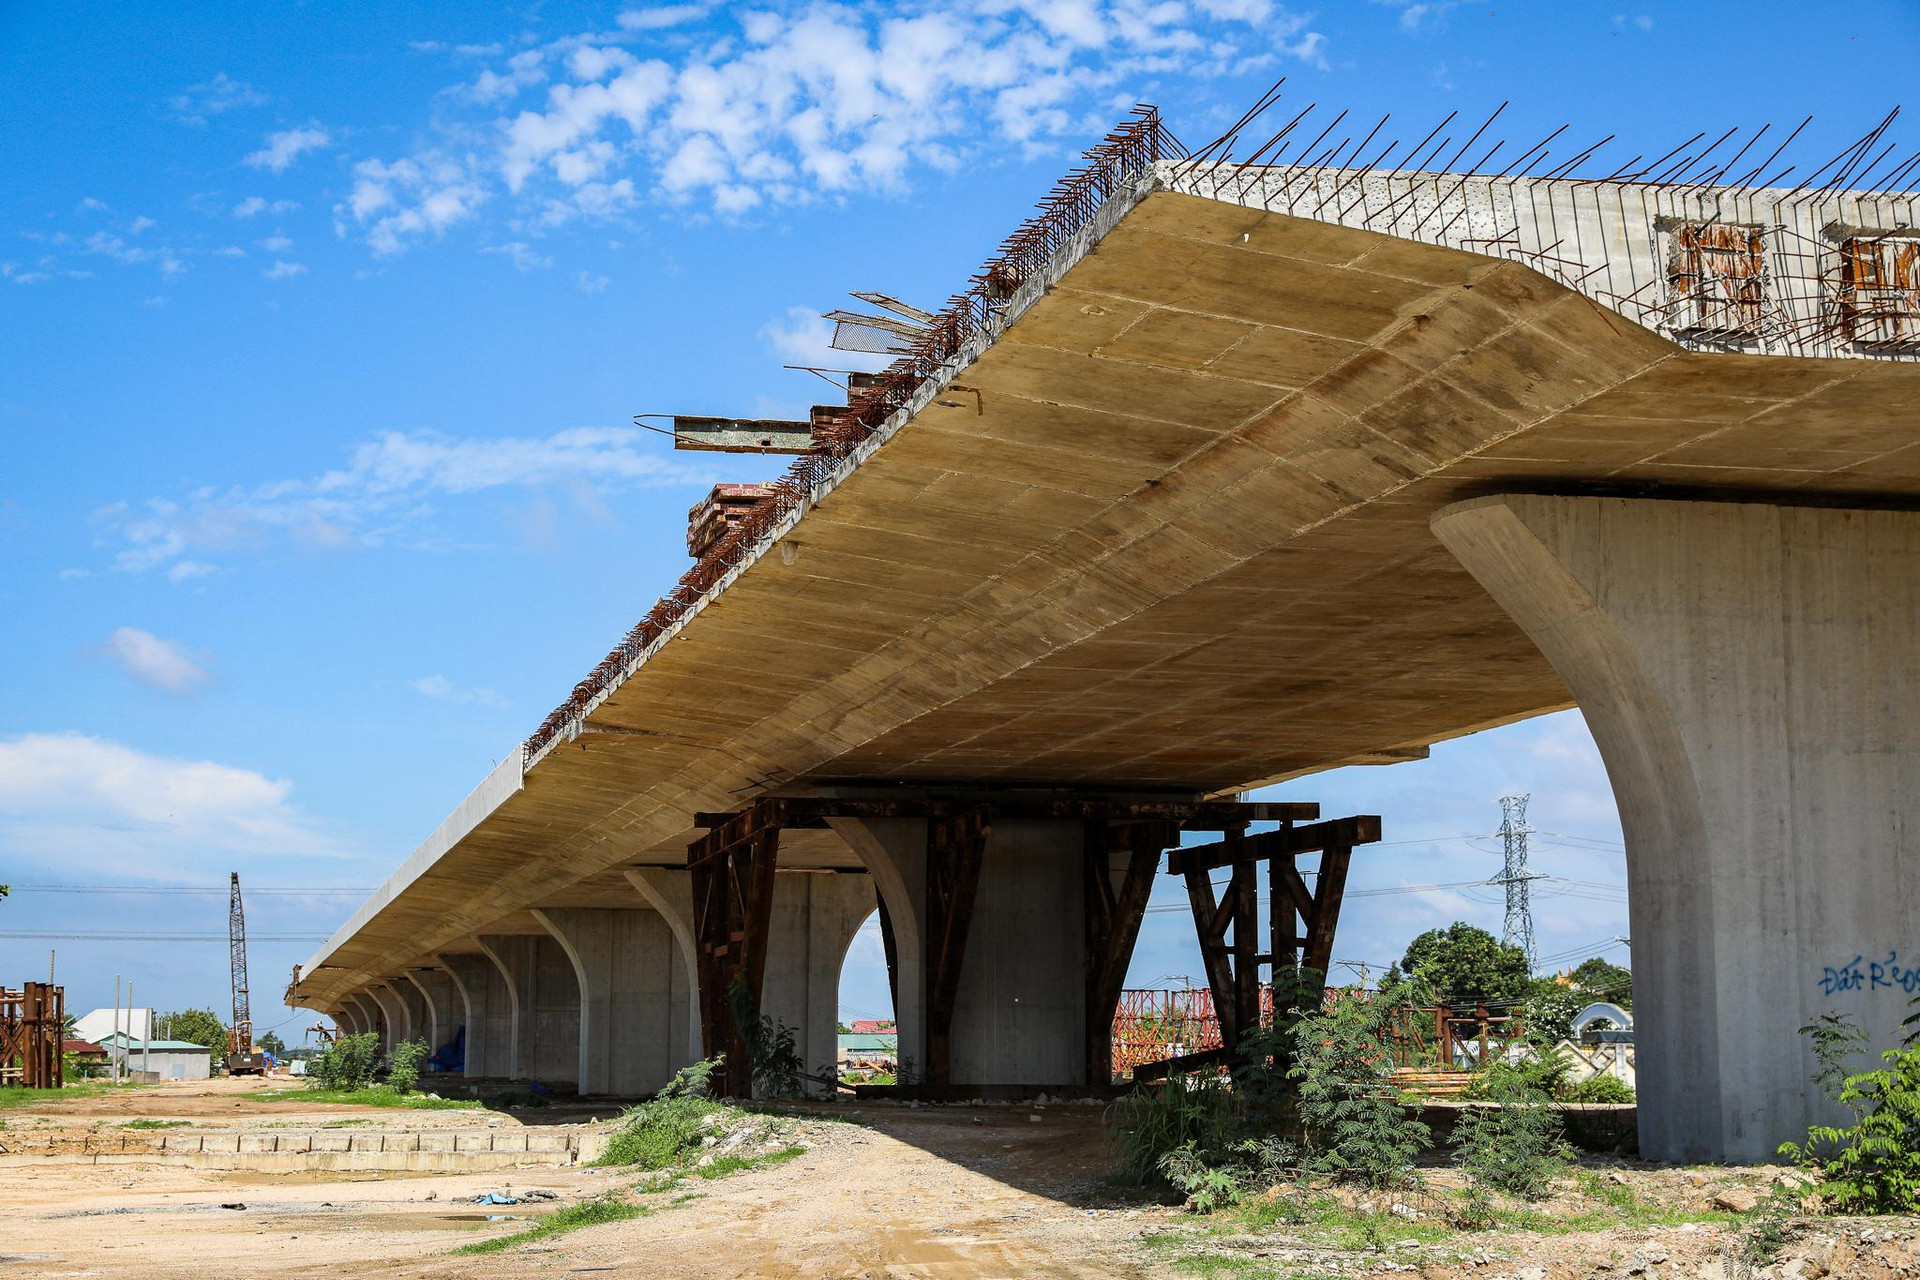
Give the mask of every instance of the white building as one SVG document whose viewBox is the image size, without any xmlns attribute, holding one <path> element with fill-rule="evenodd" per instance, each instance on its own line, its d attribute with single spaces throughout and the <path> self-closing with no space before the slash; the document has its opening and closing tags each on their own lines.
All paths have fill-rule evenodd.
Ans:
<svg viewBox="0 0 1920 1280">
<path fill-rule="evenodd" d="M 103 1046 L 116 1030 L 141 1041 L 151 1034 L 154 1012 L 151 1008 L 115 1009 L 111 1007 L 96 1009 L 75 1020 L 74 1036 Z"/>
<path fill-rule="evenodd" d="M 210 1077 L 211 1052 L 207 1046 L 180 1040 L 142 1040 L 123 1034 L 109 1035 L 98 1041 L 107 1052 L 110 1061 L 120 1063 L 123 1074 L 149 1073 L 158 1080 L 204 1080 Z"/>
</svg>

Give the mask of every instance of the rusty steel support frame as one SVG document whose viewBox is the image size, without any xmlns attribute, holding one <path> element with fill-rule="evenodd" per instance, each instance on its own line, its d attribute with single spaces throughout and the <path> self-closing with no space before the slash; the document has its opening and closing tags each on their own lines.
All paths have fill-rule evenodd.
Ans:
<svg viewBox="0 0 1920 1280">
<path fill-rule="evenodd" d="M 987 805 L 930 818 L 927 827 L 926 909 L 928 925 L 926 943 L 926 1061 L 923 1072 L 927 1083 L 938 1088 L 950 1083 L 952 1021 L 991 821 Z"/>
<path fill-rule="evenodd" d="M 1249 836 L 1243 826 L 1227 829 L 1220 843 L 1174 850 L 1168 859 L 1168 873 L 1184 877 L 1221 1037 L 1222 1047 L 1135 1069 L 1135 1079 L 1158 1078 L 1171 1071 L 1237 1059 L 1243 1039 L 1260 1025 L 1263 966 L 1269 969 L 1273 986 L 1325 982 L 1353 848 L 1380 840 L 1380 817 L 1361 815 L 1296 826 L 1286 821 L 1276 830 Z M 1271 898 L 1268 949 L 1258 950 L 1258 863 L 1267 862 Z M 1300 855 L 1317 852 L 1322 855 L 1314 889 L 1309 891 L 1295 861 Z M 1217 900 L 1209 872 L 1228 868 L 1231 876 Z"/>
<path fill-rule="evenodd" d="M 780 833 L 786 818 L 783 801 L 763 800 L 712 829 L 690 847 L 688 861 L 693 902 L 694 926 L 703 1044 L 725 1056 L 717 1088 L 728 1096 L 751 1096 L 752 1074 L 743 1019 L 756 1019 L 764 977 Z"/>
<path fill-rule="evenodd" d="M 36 1089 L 59 1089 L 64 1086 L 63 1035 L 65 1021 L 64 988 L 47 983 L 28 982 L 19 990 L 0 990 L 0 1084 Z"/>
<path fill-rule="evenodd" d="M 1179 823 L 1164 820 L 1118 825 L 1091 819 L 1086 824 L 1085 851 L 1086 1014 L 1086 1085 L 1106 1087 L 1112 1080 L 1112 1027 L 1131 958 L 1163 852 L 1179 842 Z M 1112 855 L 1120 851 L 1129 854 L 1125 876 L 1117 892 L 1113 880 Z"/>
<path fill-rule="evenodd" d="M 951 1030 L 985 851 L 994 819 L 1076 819 L 1084 823 L 1087 1048 L 1086 1084 L 1099 1088 L 1110 1084 L 1112 1022 L 1162 851 L 1177 844 L 1181 830 L 1220 831 L 1237 841 L 1252 822 L 1279 821 L 1302 836 L 1340 825 L 1293 826 L 1319 817 L 1313 803 L 1113 799 L 1099 796 L 1017 795 L 942 796 L 925 799 L 766 798 L 741 811 L 695 813 L 694 824 L 707 832 L 689 847 L 703 1035 L 709 1050 L 727 1055 L 717 1087 L 737 1097 L 751 1092 L 745 1028 L 735 1024 L 733 989 L 743 981 L 756 1012 L 767 960 L 767 939 L 780 830 L 825 828 L 831 818 L 927 820 L 926 927 L 923 936 L 927 1059 L 920 1072 L 924 1088 L 950 1087 Z M 895 1007 L 899 1004 L 899 960 L 893 923 L 882 898 L 879 915 Z M 1128 852 L 1127 872 L 1117 889 L 1112 879 L 1111 854 Z M 1244 838 L 1247 847 L 1269 857 L 1271 835 Z M 1331 889 L 1332 913 L 1337 915 L 1339 887 Z M 1223 846 L 1205 846 L 1179 853 L 1200 854 Z M 1257 1016 L 1257 1010 L 1235 1025 L 1250 1025 Z M 1244 963 L 1245 972 L 1257 976 L 1257 964 Z M 1309 954 L 1317 935 L 1309 922 Z M 1344 860 L 1336 877 L 1344 884 Z"/>
</svg>

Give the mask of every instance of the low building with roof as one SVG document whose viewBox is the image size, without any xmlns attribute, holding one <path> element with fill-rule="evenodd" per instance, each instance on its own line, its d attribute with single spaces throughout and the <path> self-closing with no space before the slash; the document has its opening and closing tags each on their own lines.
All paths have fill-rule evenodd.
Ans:
<svg viewBox="0 0 1920 1280">
<path fill-rule="evenodd" d="M 206 1080 L 211 1076 L 211 1051 L 208 1046 L 188 1041 L 159 1039 L 141 1040 L 122 1032 L 105 1037 L 100 1044 L 110 1063 L 119 1064 L 123 1072 L 146 1076 L 156 1080 Z"/>
</svg>

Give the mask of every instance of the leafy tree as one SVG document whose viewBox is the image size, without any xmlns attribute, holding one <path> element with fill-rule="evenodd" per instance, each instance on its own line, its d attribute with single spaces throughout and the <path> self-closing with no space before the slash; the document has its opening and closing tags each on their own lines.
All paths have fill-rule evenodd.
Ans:
<svg viewBox="0 0 1920 1280">
<path fill-rule="evenodd" d="M 1388 970 L 1385 986 L 1392 986 L 1405 979 L 1418 978 L 1442 1003 L 1457 1008 L 1483 1003 L 1515 1003 L 1525 995 L 1529 978 L 1529 967 L 1525 952 L 1517 946 L 1503 944 L 1488 932 L 1462 921 L 1445 928 L 1426 931 L 1413 940 L 1402 959 Z"/>
<path fill-rule="evenodd" d="M 1570 1036 L 1572 1019 L 1595 1000 L 1595 994 L 1577 985 L 1566 985 L 1552 978 L 1537 978 L 1530 981 L 1526 995 L 1525 1028 L 1530 1038 L 1538 1043 L 1551 1044 Z"/>
<path fill-rule="evenodd" d="M 380 1056 L 379 1036 L 375 1033 L 369 1032 L 340 1038 L 309 1063 L 308 1076 L 309 1087 L 325 1090 L 354 1091 L 368 1087 L 373 1081 Z"/>
<path fill-rule="evenodd" d="M 844 1021 L 837 1022 L 837 1035 L 847 1035 L 852 1034 L 850 1026 Z"/>
<path fill-rule="evenodd" d="M 275 1031 L 267 1031 L 256 1043 L 258 1048 L 273 1055 L 277 1059 L 283 1059 L 286 1055 L 286 1047 L 284 1042 Z"/>
<path fill-rule="evenodd" d="M 1598 998 L 1610 1001 L 1630 1011 L 1632 1006 L 1632 975 L 1629 969 L 1599 957 L 1592 957 L 1575 967 L 1570 975 L 1575 983 Z"/>
<path fill-rule="evenodd" d="M 161 1022 L 166 1032 L 167 1038 L 205 1045 L 210 1049 L 210 1060 L 215 1063 L 224 1061 L 228 1040 L 227 1028 L 216 1014 L 207 1009 L 188 1009 L 162 1015 Z"/>
</svg>

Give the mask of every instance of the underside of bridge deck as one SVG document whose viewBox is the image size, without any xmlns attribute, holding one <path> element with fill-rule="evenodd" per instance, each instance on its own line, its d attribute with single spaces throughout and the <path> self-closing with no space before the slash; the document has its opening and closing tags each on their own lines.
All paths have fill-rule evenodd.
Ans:
<svg viewBox="0 0 1920 1280">
<path fill-rule="evenodd" d="M 990 336 L 947 368 L 786 523 L 552 738 L 497 770 L 297 979 L 299 998 L 331 1004 L 437 951 L 472 951 L 476 937 L 544 936 L 543 913 L 633 901 L 631 876 L 686 864 L 700 812 L 737 812 L 757 797 L 820 795 L 848 785 L 1066 790 L 1193 801 L 1340 765 L 1417 757 L 1430 743 L 1573 704 L 1550 656 L 1434 534 L 1435 515 L 1487 494 L 1575 494 L 1856 508 L 1912 507 L 1920 497 L 1920 439 L 1912 413 L 1920 366 L 1900 351 L 1822 358 L 1653 330 L 1580 290 L 1540 252 L 1525 262 L 1186 191 L 1163 174 L 1114 194 L 1088 231 L 1024 286 Z M 797 832 L 781 866 L 859 867 L 832 833 Z M 1551 211 L 1618 239 L 1620 218 L 1581 211 L 1580 193 L 1542 184 Z M 1658 245 L 1665 215 L 1648 203 L 1643 240 Z"/>
</svg>

